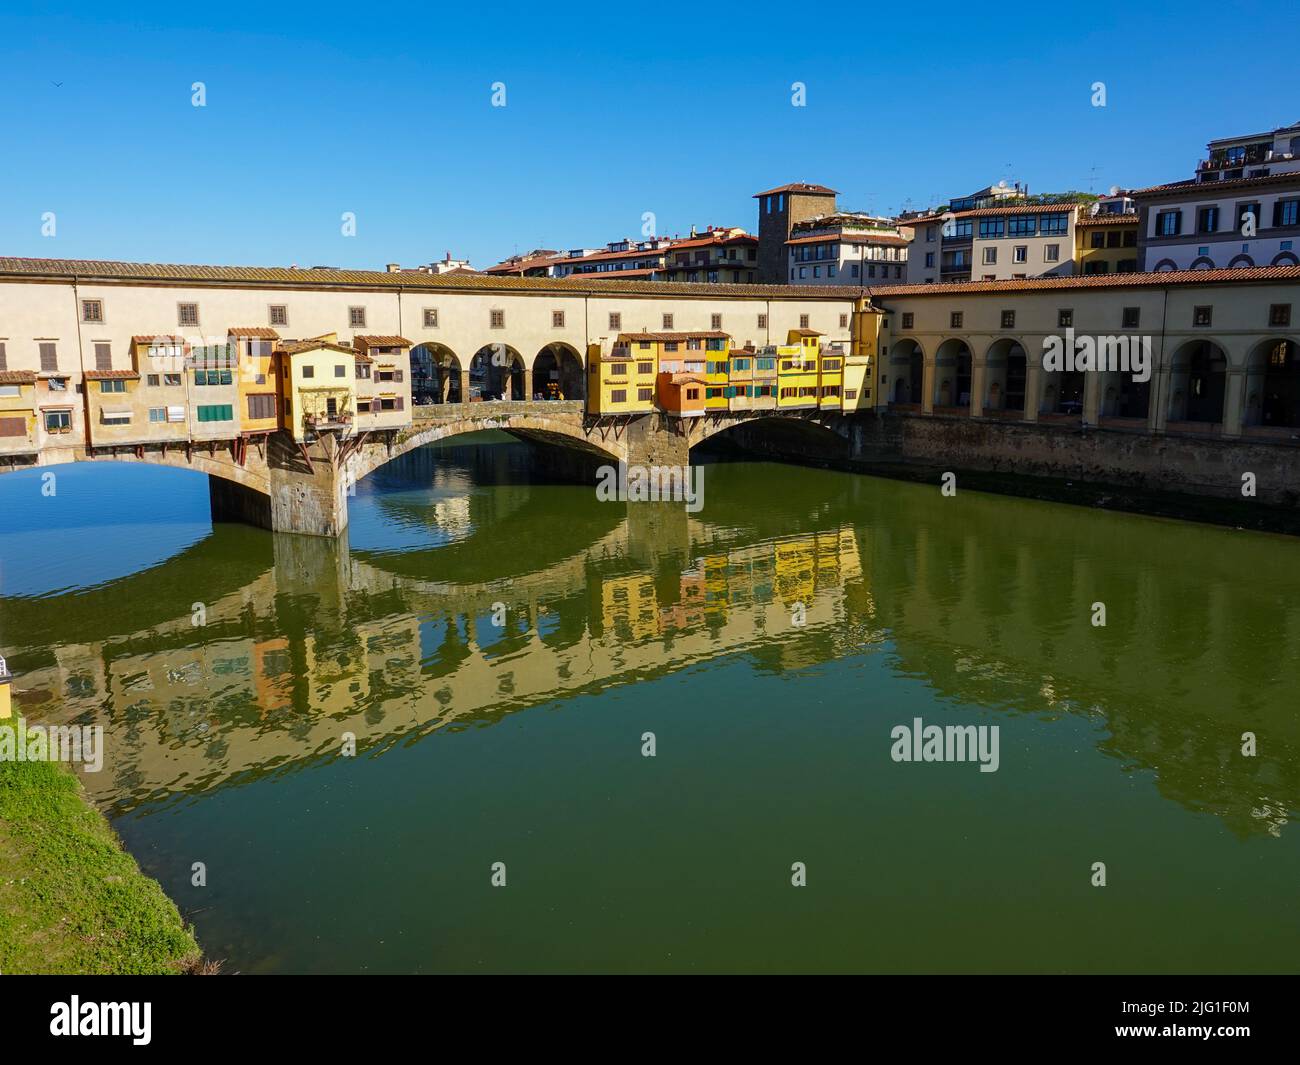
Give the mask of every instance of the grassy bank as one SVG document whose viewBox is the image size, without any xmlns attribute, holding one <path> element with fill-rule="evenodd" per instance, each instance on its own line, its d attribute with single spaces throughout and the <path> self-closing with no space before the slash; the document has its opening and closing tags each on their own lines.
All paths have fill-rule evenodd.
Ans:
<svg viewBox="0 0 1300 1065">
<path fill-rule="evenodd" d="M 89 803 L 74 773 L 65 765 L 50 762 L 22 763 L 0 761 L 0 973 L 144 974 L 185 972 L 197 963 L 200 952 L 195 938 L 157 882 L 143 875 L 99 811 Z"/>
</svg>

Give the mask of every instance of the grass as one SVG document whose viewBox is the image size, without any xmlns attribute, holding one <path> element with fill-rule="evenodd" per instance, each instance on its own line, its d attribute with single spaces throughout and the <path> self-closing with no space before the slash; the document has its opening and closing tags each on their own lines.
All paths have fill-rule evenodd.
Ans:
<svg viewBox="0 0 1300 1065">
<path fill-rule="evenodd" d="M 157 882 L 145 876 L 99 811 L 85 797 L 80 783 L 68 766 L 49 762 L 21 763 L 0 760 L 0 974 L 162 974 L 203 971 L 202 955 L 192 932 Z"/>
</svg>

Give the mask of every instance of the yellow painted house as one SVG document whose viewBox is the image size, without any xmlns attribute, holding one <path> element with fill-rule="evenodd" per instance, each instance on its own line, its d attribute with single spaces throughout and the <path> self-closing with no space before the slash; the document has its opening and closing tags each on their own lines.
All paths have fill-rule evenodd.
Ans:
<svg viewBox="0 0 1300 1065">
<path fill-rule="evenodd" d="M 819 353 L 821 333 L 808 329 L 793 329 L 789 331 L 786 345 L 778 345 L 776 350 L 778 375 L 777 409 L 816 409 L 819 399 Z"/>
<path fill-rule="evenodd" d="M 850 352 L 844 359 L 842 388 L 843 392 L 842 409 L 846 412 L 874 408 L 874 374 L 879 358 L 879 339 L 884 319 L 883 312 L 869 306 L 869 301 L 865 300 L 855 312 L 855 328 Z"/>
<path fill-rule="evenodd" d="M 651 413 L 655 410 L 655 389 L 661 338 L 654 333 L 620 333 L 611 345 L 593 344 L 589 346 L 587 405 L 588 413 L 600 416 Z"/>
<path fill-rule="evenodd" d="M 843 379 L 845 352 L 836 344 L 822 349 L 819 353 L 819 380 L 818 405 L 821 410 L 840 410 L 842 405 Z"/>
<path fill-rule="evenodd" d="M 36 438 L 36 385 L 37 377 L 35 371 L 10 371 L 0 370 L 0 455 L 13 455 L 33 453 L 39 448 Z"/>
<path fill-rule="evenodd" d="M 729 410 L 730 372 L 730 362 L 728 347 L 724 341 L 715 342 L 724 346 L 719 349 L 711 347 L 706 351 L 705 374 L 705 412 L 725 412 Z"/>
<path fill-rule="evenodd" d="M 238 419 L 241 434 L 245 437 L 269 434 L 280 428 L 280 408 L 279 358 L 276 352 L 276 345 L 280 338 L 276 330 L 266 327 L 231 328 L 228 333 L 228 343 L 233 350 L 238 369 Z"/>
<path fill-rule="evenodd" d="M 353 348 L 340 344 L 335 333 L 305 340 L 281 342 L 279 346 L 281 391 L 282 426 L 301 444 L 326 432 L 346 434 L 352 430 L 356 410 L 355 353 Z"/>
</svg>

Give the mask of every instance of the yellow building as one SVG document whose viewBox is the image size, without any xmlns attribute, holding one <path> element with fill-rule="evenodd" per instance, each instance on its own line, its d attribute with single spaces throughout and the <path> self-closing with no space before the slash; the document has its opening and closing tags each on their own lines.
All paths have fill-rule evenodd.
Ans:
<svg viewBox="0 0 1300 1065">
<path fill-rule="evenodd" d="M 13 456 L 35 452 L 38 448 L 36 436 L 36 386 L 37 374 L 33 371 L 0 371 L 0 456 Z"/>
<path fill-rule="evenodd" d="M 238 367 L 238 418 L 241 434 L 244 438 L 268 434 L 280 428 L 279 394 L 280 390 L 278 365 L 279 361 L 274 348 L 280 336 L 275 330 L 267 327 L 245 327 L 229 329 L 228 340 Z"/>
<path fill-rule="evenodd" d="M 660 334 L 648 333 L 620 333 L 607 352 L 604 344 L 593 344 L 589 346 L 587 405 L 588 413 L 595 415 L 633 415 L 653 412 L 655 408 L 655 392 L 659 353 L 663 342 Z"/>
<path fill-rule="evenodd" d="M 709 345 L 722 344 L 720 349 L 710 346 L 706 352 L 705 375 L 705 412 L 726 412 L 729 408 L 730 374 L 730 360 L 725 342 L 710 340 Z"/>
<path fill-rule="evenodd" d="M 874 372 L 879 356 L 879 340 L 884 321 L 883 312 L 870 306 L 869 299 L 865 298 L 854 313 L 854 328 L 850 353 L 844 359 L 842 383 L 842 408 L 845 412 L 871 409 L 874 405 Z"/>
<path fill-rule="evenodd" d="M 818 405 L 821 410 L 841 410 L 843 400 L 843 381 L 845 353 L 838 344 L 819 350 L 819 380 Z"/>
<path fill-rule="evenodd" d="M 1086 275 L 1097 274 L 1136 272 L 1138 268 L 1138 238 L 1139 216 L 1135 214 L 1099 214 L 1092 217 L 1080 217 L 1076 223 L 1076 255 L 1077 273 Z"/>
<path fill-rule="evenodd" d="M 410 340 L 394 335 L 358 335 L 353 337 L 353 346 L 356 353 L 357 430 L 397 429 L 411 424 Z"/>
<path fill-rule="evenodd" d="M 791 329 L 788 334 L 787 344 L 777 346 L 777 408 L 782 410 L 795 409 L 814 409 L 818 406 L 819 394 L 819 339 L 822 334 L 816 331 L 807 329 Z"/>
<path fill-rule="evenodd" d="M 300 442 L 305 442 L 324 432 L 348 433 L 352 429 L 356 410 L 355 351 L 337 342 L 337 333 L 299 341 L 286 341 L 279 344 L 281 392 L 282 426 Z"/>
</svg>

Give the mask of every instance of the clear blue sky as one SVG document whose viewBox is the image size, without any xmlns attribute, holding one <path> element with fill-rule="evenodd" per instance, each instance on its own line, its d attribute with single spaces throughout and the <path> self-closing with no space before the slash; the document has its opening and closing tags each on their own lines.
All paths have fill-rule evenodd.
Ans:
<svg viewBox="0 0 1300 1065">
<path fill-rule="evenodd" d="M 716 223 L 756 227 L 755 191 L 796 179 L 840 189 L 842 207 L 888 213 L 1005 179 L 1027 181 L 1033 191 L 1143 185 L 1190 176 L 1207 140 L 1300 120 L 1300 64 L 1283 60 L 1296 31 L 1294 3 L 1028 4 L 1001 14 L 968 5 L 876 5 L 555 3 L 138 4 L 130 16 L 72 0 L 56 9 L 9 2 L 0 16 L 0 87 L 4 156 L 0 180 L 0 254 L 205 263 L 331 265 L 365 268 L 426 262 L 449 250 L 481 267 L 528 248 L 590 246 L 640 232 L 642 213 L 655 212 L 660 234 Z M 340 235 L 340 214 L 357 214 L 357 236 Z M 491 107 L 492 82 L 505 82 L 507 107 Z M 41 237 L 41 215 L 57 214 L 57 237 Z M 207 107 L 190 106 L 194 81 L 206 83 Z M 790 106 L 794 81 L 807 85 L 807 107 Z M 1090 105 L 1094 81 L 1106 83 L 1107 107 Z"/>
</svg>

